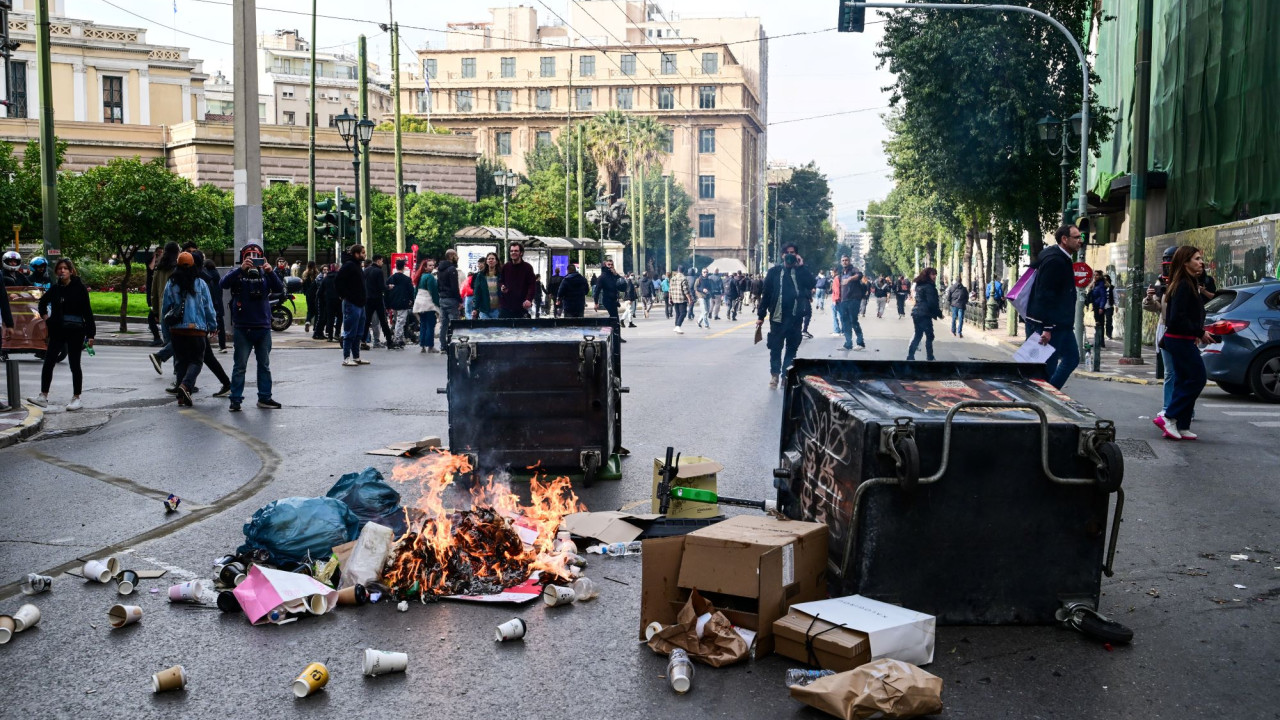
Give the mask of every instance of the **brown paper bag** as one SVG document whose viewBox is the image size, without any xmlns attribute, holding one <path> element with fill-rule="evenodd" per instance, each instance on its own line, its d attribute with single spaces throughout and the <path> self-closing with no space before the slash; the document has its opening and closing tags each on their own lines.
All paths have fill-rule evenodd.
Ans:
<svg viewBox="0 0 1280 720">
<path fill-rule="evenodd" d="M 695 590 L 677 616 L 677 622 L 654 635 L 647 645 L 656 652 L 666 656 L 674 647 L 686 650 L 691 658 L 714 667 L 722 667 L 742 660 L 748 653 L 748 645 L 734 629 L 730 621 Z M 697 637 L 696 626 L 698 617 L 709 612 L 712 616 L 705 624 L 702 638 Z"/>
<path fill-rule="evenodd" d="M 757 344 L 761 342 L 763 338 L 762 326 L 757 326 L 755 330 L 754 339 L 754 343 L 752 344 Z"/>
<path fill-rule="evenodd" d="M 882 658 L 849 671 L 820 678 L 807 686 L 791 686 L 791 696 L 813 707 L 845 720 L 860 720 L 874 716 L 886 718 L 908 718 L 938 713 L 943 709 L 941 698 L 942 680 L 912 664 L 886 658 Z"/>
</svg>

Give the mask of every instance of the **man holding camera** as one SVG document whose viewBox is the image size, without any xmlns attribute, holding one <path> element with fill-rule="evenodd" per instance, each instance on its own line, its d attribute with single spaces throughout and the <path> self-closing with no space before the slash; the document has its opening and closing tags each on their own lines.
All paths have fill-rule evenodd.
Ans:
<svg viewBox="0 0 1280 720">
<path fill-rule="evenodd" d="M 272 399 L 272 381 L 269 360 L 272 343 L 270 293 L 283 293 L 283 286 L 277 274 L 265 266 L 265 255 L 261 246 L 255 243 L 248 243 L 240 250 L 240 265 L 226 274 L 218 284 L 230 294 L 231 317 L 233 325 L 233 366 L 229 408 L 232 413 L 240 411 L 244 393 L 244 383 L 249 353 L 253 351 L 257 364 L 257 407 L 264 409 L 278 409 L 282 406 Z"/>
</svg>

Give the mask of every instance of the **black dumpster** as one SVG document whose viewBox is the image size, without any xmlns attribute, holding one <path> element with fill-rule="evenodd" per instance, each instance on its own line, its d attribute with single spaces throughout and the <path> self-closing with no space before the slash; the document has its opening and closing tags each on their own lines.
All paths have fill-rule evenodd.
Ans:
<svg viewBox="0 0 1280 720">
<path fill-rule="evenodd" d="M 1114 440 L 1114 427 L 1045 382 L 1044 366 L 1003 363 L 920 363 L 797 359 L 786 379 L 779 468 L 774 472 L 780 510 L 793 518 L 827 523 L 830 529 L 829 588 L 832 595 L 859 594 L 935 615 L 940 622 L 958 624 L 1024 624 L 1053 622 L 1059 608 L 1084 604 L 1097 609 L 1102 573 L 1110 574 L 1123 503 L 1123 459 Z M 1110 527 L 1108 521 L 1111 494 L 1117 497 Z"/>
<path fill-rule="evenodd" d="M 523 475 L 536 466 L 539 472 L 581 473 L 588 485 L 598 478 L 620 480 L 621 439 L 621 360 L 617 320 L 551 319 L 532 320 L 481 320 L 453 322 L 447 349 L 447 389 L 449 412 L 449 450 L 472 455 L 472 465 L 483 473 L 504 470 Z"/>
</svg>

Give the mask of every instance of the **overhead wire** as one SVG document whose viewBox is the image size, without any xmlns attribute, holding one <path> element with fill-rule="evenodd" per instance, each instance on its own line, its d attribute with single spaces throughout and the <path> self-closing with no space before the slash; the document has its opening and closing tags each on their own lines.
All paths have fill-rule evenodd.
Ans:
<svg viewBox="0 0 1280 720">
<path fill-rule="evenodd" d="M 232 47 L 234 43 L 193 33 L 183 30 L 171 25 L 167 25 L 150 19 L 136 13 L 108 0 L 100 0 L 101 2 L 127 14 L 153 25 L 181 34 L 203 40 Z"/>
</svg>

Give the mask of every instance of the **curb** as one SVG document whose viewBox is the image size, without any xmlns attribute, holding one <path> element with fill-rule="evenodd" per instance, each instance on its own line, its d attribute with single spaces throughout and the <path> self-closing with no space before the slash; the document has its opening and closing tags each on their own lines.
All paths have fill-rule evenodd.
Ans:
<svg viewBox="0 0 1280 720">
<path fill-rule="evenodd" d="M 1154 386 L 1163 385 L 1163 381 L 1150 378 L 1138 378 L 1121 375 L 1114 375 L 1077 368 L 1071 375 L 1097 380 L 1147 386 Z M 986 331 L 975 337 L 986 344 L 995 347 L 1006 347 L 1014 352 L 1021 346 L 1021 342 L 1011 341 L 1003 337 L 990 337 Z"/>
<path fill-rule="evenodd" d="M 42 428 L 44 420 L 44 413 L 39 407 L 24 403 L 23 406 L 28 412 L 27 418 L 17 426 L 11 429 L 0 432 L 0 448 L 5 448 L 15 444 L 39 432 Z"/>
</svg>

